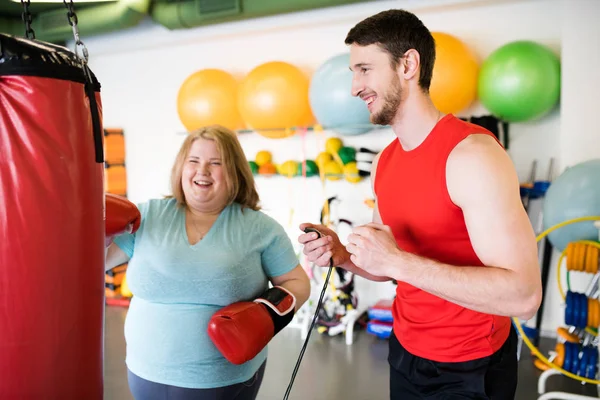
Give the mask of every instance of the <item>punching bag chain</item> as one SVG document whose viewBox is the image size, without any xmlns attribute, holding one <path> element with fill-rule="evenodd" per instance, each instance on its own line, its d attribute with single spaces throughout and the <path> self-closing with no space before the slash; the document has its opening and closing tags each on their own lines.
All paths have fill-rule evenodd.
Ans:
<svg viewBox="0 0 600 400">
<path fill-rule="evenodd" d="M 67 1 L 68 0 L 63 0 L 64 5 L 67 9 L 67 17 L 69 25 L 72 27 L 74 40 L 75 40 L 75 54 L 81 58 L 78 51 L 78 46 L 82 47 L 83 60 L 87 65 L 88 59 L 88 51 L 85 45 L 80 38 L 78 26 L 78 19 L 76 14 L 74 10 L 73 0 Z"/>
<path fill-rule="evenodd" d="M 21 3 L 23 7 L 22 18 L 23 23 L 24 21 L 25 27 L 25 35 L 27 39 L 35 39 L 35 33 L 32 27 L 31 26 L 32 20 L 32 16 L 29 10 L 30 2 L 30 0 L 21 0 Z"/>
</svg>

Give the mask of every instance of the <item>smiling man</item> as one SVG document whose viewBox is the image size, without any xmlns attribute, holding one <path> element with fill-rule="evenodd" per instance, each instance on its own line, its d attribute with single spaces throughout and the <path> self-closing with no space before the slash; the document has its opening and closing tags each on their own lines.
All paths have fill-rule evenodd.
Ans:
<svg viewBox="0 0 600 400">
<path fill-rule="evenodd" d="M 375 281 L 396 280 L 398 284 L 393 308 L 394 326 L 389 352 L 391 399 L 514 399 L 517 382 L 516 333 L 511 323 L 510 316 L 529 319 L 537 312 L 541 299 L 541 283 L 534 232 L 520 199 L 518 178 L 511 160 L 493 134 L 483 128 L 463 121 L 451 114 L 443 115 L 432 103 L 429 92 L 435 58 L 435 44 L 431 33 L 416 16 L 403 10 L 388 10 L 363 20 L 350 30 L 344 42 L 351 47 L 352 93 L 367 102 L 373 124 L 390 125 L 397 137 L 373 160 L 372 179 L 375 201 L 373 222 L 354 229 L 345 248 L 335 233 L 322 225 L 302 224 L 299 228 L 314 227 L 324 235 L 320 239 L 313 233 L 301 234 L 299 239 L 309 260 L 325 268 L 332 256 L 335 265 Z"/>
</svg>

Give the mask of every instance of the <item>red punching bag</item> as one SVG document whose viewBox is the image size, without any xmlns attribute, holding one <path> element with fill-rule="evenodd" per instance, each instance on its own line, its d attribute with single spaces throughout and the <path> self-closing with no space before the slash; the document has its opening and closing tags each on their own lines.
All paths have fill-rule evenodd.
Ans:
<svg viewBox="0 0 600 400">
<path fill-rule="evenodd" d="M 104 251 L 104 215 L 103 165 L 100 85 L 85 63 L 66 48 L 42 42 L 0 34 L 0 399 L 62 399 L 101 400 L 103 396 Z"/>
</svg>

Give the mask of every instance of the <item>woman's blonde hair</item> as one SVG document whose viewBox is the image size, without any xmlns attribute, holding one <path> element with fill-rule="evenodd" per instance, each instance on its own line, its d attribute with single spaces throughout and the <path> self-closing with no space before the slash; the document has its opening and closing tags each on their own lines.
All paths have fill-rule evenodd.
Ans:
<svg viewBox="0 0 600 400">
<path fill-rule="evenodd" d="M 260 210 L 259 201 L 259 196 L 256 189 L 253 175 L 250 166 L 235 132 L 221 125 L 210 125 L 191 132 L 184 141 L 176 157 L 171 173 L 171 183 L 172 197 L 176 199 L 178 203 L 183 206 L 187 205 L 181 181 L 183 167 L 192 145 L 198 139 L 214 140 L 220 155 L 225 173 L 227 188 L 229 193 L 228 200 L 228 205 L 234 202 L 239 203 L 243 208 L 247 207 L 253 210 Z"/>
</svg>

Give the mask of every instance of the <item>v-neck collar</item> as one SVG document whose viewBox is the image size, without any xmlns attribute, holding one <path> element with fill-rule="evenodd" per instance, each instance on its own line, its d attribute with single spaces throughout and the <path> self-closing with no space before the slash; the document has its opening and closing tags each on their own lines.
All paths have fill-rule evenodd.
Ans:
<svg viewBox="0 0 600 400">
<path fill-rule="evenodd" d="M 180 223 L 182 231 L 183 236 L 188 247 L 194 248 L 199 247 L 208 240 L 214 235 L 213 231 L 216 229 L 222 218 L 224 213 L 229 211 L 230 205 L 228 205 L 220 212 L 217 218 L 204 236 L 204 237 L 194 244 L 191 244 L 188 236 L 186 228 L 186 224 L 187 214 L 184 208 L 181 213 Z"/>
</svg>

